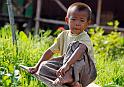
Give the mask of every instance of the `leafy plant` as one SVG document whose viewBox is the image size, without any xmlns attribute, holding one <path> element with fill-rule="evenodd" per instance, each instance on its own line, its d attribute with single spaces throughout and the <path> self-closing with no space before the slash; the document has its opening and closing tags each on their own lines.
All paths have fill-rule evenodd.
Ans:
<svg viewBox="0 0 124 87">
<path fill-rule="evenodd" d="M 93 43 L 94 47 L 95 56 L 96 60 L 96 64 L 98 72 L 98 77 L 97 75 L 96 83 L 97 83 L 105 87 L 118 87 L 124 86 L 124 70 L 123 72 L 124 66 L 123 67 L 124 61 L 124 41 L 123 43 L 124 37 L 120 35 L 122 34 L 121 33 L 114 31 L 113 30 L 110 34 L 104 35 L 104 30 L 102 28 L 98 27 L 94 29 L 91 29 L 89 32 L 90 36 L 91 34 L 91 39 Z M 110 84 L 109 83 L 114 83 L 110 86 Z M 114 86 L 112 85 L 115 84 Z M 109 85 L 107 85 L 108 83 Z"/>
</svg>

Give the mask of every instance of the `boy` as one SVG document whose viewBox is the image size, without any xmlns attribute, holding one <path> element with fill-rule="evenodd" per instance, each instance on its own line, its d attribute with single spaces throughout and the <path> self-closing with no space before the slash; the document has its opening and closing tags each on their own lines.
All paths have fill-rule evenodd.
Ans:
<svg viewBox="0 0 124 87">
<path fill-rule="evenodd" d="M 90 7 L 84 3 L 78 2 L 73 4 L 68 8 L 67 14 L 65 18 L 65 21 L 68 25 L 70 30 L 66 30 L 62 32 L 62 33 L 58 35 L 57 40 L 44 54 L 35 67 L 31 67 L 27 70 L 32 74 L 35 74 L 36 77 L 45 82 L 48 80 L 52 82 L 51 84 L 52 86 L 50 87 L 53 87 L 53 85 L 59 85 L 58 87 L 62 86 L 63 85 L 67 85 L 71 87 L 84 87 L 86 86 L 94 80 L 95 80 L 96 76 L 96 71 L 93 60 L 93 47 L 89 38 L 88 34 L 84 31 L 88 26 L 90 24 L 91 16 L 92 13 Z M 59 53 L 63 56 L 61 57 L 51 59 L 54 53 Z M 51 86 L 49 85 L 48 85 L 49 87 Z"/>
</svg>

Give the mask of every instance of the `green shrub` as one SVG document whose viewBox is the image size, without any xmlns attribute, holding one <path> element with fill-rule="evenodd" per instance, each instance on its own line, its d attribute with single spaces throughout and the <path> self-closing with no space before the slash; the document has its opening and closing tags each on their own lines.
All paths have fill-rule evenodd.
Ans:
<svg viewBox="0 0 124 87">
<path fill-rule="evenodd" d="M 104 34 L 104 30 L 101 28 L 97 27 L 96 29 L 90 29 L 89 34 L 91 35 L 91 39 L 93 43 L 94 47 L 95 56 L 96 60 L 96 64 L 98 72 L 98 77 L 97 75 L 96 83 L 97 83 L 105 87 L 115 87 L 124 86 L 124 70 L 123 72 L 124 68 L 124 37 L 121 36 L 121 33 L 113 31 L 109 34 L 105 35 L 102 34 Z M 120 85 L 118 86 L 106 86 L 106 84 L 111 84 L 109 83 L 114 83 L 111 85 Z"/>
</svg>

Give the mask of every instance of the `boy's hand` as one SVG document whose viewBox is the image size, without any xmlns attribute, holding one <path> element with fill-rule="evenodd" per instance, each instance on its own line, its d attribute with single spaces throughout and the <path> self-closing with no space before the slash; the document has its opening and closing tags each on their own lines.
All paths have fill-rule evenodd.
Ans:
<svg viewBox="0 0 124 87">
<path fill-rule="evenodd" d="M 38 68 L 36 67 L 29 67 L 28 72 L 32 74 L 35 74 L 38 70 Z"/>
<path fill-rule="evenodd" d="M 62 76 L 62 78 L 65 74 L 67 70 L 68 71 L 69 70 L 69 66 L 65 64 L 64 66 L 63 64 L 62 68 L 61 66 L 59 70 L 57 70 L 56 75 L 58 76 Z"/>
</svg>

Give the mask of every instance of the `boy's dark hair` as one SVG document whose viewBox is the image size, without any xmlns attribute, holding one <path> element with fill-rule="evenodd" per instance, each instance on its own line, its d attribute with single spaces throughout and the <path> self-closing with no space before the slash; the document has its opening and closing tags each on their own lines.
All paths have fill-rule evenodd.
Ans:
<svg viewBox="0 0 124 87">
<path fill-rule="evenodd" d="M 70 15 L 70 11 L 72 7 L 76 7 L 76 10 L 81 11 L 87 11 L 88 13 L 88 20 L 90 20 L 92 15 L 92 11 L 90 7 L 86 4 L 81 2 L 75 2 L 77 3 L 72 3 L 74 4 L 70 5 L 67 11 L 67 15 L 65 16 L 69 17 Z"/>
</svg>

